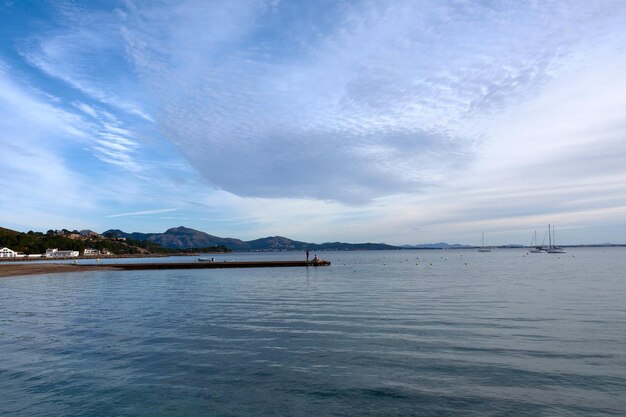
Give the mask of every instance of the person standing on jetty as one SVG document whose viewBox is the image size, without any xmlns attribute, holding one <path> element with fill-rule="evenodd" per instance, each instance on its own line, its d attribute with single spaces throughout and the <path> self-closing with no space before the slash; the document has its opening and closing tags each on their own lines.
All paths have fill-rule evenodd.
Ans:
<svg viewBox="0 0 626 417">
<path fill-rule="evenodd" d="M 309 260 L 309 250 L 306 250 L 306 259 L 308 263 Z"/>
</svg>

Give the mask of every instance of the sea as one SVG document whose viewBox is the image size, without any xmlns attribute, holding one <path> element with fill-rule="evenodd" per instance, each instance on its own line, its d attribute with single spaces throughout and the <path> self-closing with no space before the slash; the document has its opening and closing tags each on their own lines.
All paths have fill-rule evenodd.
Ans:
<svg viewBox="0 0 626 417">
<path fill-rule="evenodd" d="M 566 254 L 530 254 L 522 249 L 496 249 L 487 254 L 471 250 L 430 250 L 323 252 L 317 254 L 333 263 L 330 267 L 129 271 L 103 271 L 0 278 L 0 416 L 608 416 L 626 416 L 626 248 L 569 248 Z M 220 261 L 305 259 L 302 252 L 206 255 Z M 195 258 L 165 258 L 156 261 L 195 261 Z"/>
</svg>

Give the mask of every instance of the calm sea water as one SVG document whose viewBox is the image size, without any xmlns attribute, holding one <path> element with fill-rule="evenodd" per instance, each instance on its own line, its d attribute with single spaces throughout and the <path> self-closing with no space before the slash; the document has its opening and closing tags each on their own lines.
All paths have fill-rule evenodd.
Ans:
<svg viewBox="0 0 626 417">
<path fill-rule="evenodd" d="M 488 254 L 467 250 L 322 253 L 333 265 L 327 268 L 97 272 L 32 276 L 0 279 L 0 414 L 10 416 L 91 416 L 300 415 L 531 416 L 583 416 L 626 415 L 626 249 L 571 249 L 566 255 L 527 254 L 521 250 L 499 250 Z M 303 257 L 303 253 L 222 255 L 224 259 L 259 259 Z"/>
</svg>

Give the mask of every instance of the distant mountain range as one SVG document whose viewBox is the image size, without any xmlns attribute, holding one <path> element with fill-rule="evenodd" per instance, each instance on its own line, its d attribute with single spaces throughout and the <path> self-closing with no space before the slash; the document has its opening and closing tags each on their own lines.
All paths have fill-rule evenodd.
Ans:
<svg viewBox="0 0 626 417">
<path fill-rule="evenodd" d="M 101 234 L 108 237 L 124 238 L 139 241 L 148 241 L 156 243 L 165 248 L 180 249 L 207 248 L 214 246 L 224 246 L 233 251 L 303 251 L 308 249 L 312 251 L 333 250 L 385 250 L 402 249 L 400 247 L 379 243 L 362 243 L 354 244 L 337 242 L 317 244 L 292 240 L 288 238 L 279 236 L 269 237 L 248 241 L 232 238 L 224 238 L 215 236 L 199 231 L 181 226 L 169 229 L 163 233 L 127 233 L 118 229 L 108 230 Z"/>
<path fill-rule="evenodd" d="M 49 230 L 45 233 L 31 231 L 24 233 L 0 227 L 0 249 L 5 246 L 17 251 L 31 254 L 42 253 L 48 248 L 57 247 L 68 250 L 82 250 L 86 248 L 105 249 L 116 254 L 157 253 L 170 253 L 183 249 L 201 250 L 262 251 L 319 251 L 330 250 L 337 251 L 362 250 L 438 249 L 471 249 L 477 246 L 458 244 L 449 244 L 444 242 L 434 243 L 396 246 L 380 243 L 353 243 L 331 242 L 319 244 L 292 240 L 288 238 L 279 236 L 268 237 L 247 241 L 234 238 L 222 238 L 182 226 L 169 229 L 163 233 L 128 233 L 118 229 L 108 230 L 101 235 L 91 230 Z M 626 244 L 607 244 L 568 245 L 563 247 L 601 247 L 626 246 Z M 504 248 L 524 248 L 524 245 L 509 244 L 493 247 Z M 120 238 L 132 240 L 137 243 L 115 240 L 110 238 Z"/>
</svg>

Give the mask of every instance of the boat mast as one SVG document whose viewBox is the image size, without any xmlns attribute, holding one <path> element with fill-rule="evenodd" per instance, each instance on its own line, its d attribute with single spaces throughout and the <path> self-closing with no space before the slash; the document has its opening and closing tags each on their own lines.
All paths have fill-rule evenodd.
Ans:
<svg viewBox="0 0 626 417">
<path fill-rule="evenodd" d="M 550 223 L 548 228 L 549 244 L 549 248 L 552 248 L 552 236 L 551 231 L 551 227 Z"/>
</svg>

